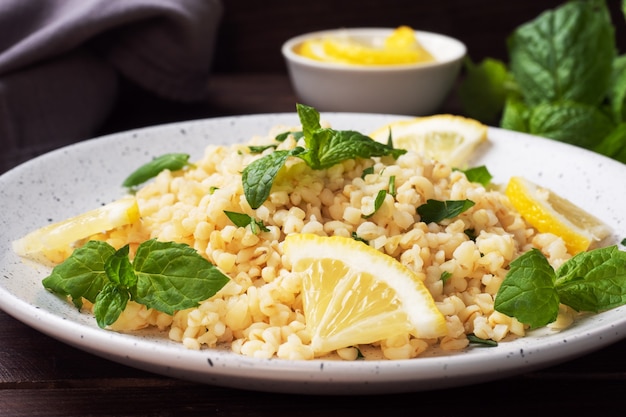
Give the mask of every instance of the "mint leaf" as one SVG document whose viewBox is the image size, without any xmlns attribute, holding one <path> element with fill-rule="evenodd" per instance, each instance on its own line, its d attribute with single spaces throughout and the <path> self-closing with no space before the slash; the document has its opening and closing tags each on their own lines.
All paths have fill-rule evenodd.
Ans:
<svg viewBox="0 0 626 417">
<path fill-rule="evenodd" d="M 548 10 L 533 20 L 518 27 L 508 40 L 510 68 L 518 84 L 526 102 L 530 105 L 567 100 L 597 106 L 604 99 L 609 83 L 615 51 L 614 31 L 608 10 L 603 1 L 579 1 L 567 3 L 553 10 Z"/>
<path fill-rule="evenodd" d="M 529 132 L 529 121 L 531 109 L 520 99 L 510 97 L 506 102 L 501 119 L 500 126 L 505 129 L 522 132 Z"/>
<path fill-rule="evenodd" d="M 498 117 L 501 113 L 508 95 L 512 92 L 516 90 L 515 82 L 505 63 L 499 60 L 488 58 L 484 59 L 480 64 L 474 64 L 469 58 L 465 60 L 466 75 L 459 88 L 459 96 L 462 105 L 468 116 L 482 121 L 488 123 L 493 123 L 497 121 Z"/>
<path fill-rule="evenodd" d="M 249 151 L 253 154 L 258 154 L 262 153 L 268 149 L 275 149 L 279 145 L 273 144 L 269 144 L 271 145 L 261 145 L 255 146 L 257 145 L 248 146 Z"/>
<path fill-rule="evenodd" d="M 600 142 L 597 146 L 593 148 L 594 151 L 626 164 L 626 122 L 622 122 Z"/>
<path fill-rule="evenodd" d="M 43 280 L 43 285 L 51 291 L 64 296 L 70 296 L 77 307 L 81 307 L 83 297 L 94 303 L 94 314 L 99 327 L 105 327 L 115 322 L 126 306 L 130 299 L 151 308 L 170 314 L 177 310 L 194 307 L 201 301 L 210 298 L 230 280 L 191 247 L 180 243 L 150 240 L 140 244 L 137 250 L 134 262 L 130 263 L 128 245 L 116 251 L 110 244 L 100 241 L 89 241 L 82 247 L 75 250 L 69 258 L 54 268 L 51 274 Z"/>
<path fill-rule="evenodd" d="M 136 285 L 137 278 L 134 272 L 133 267 L 129 259 L 129 245 L 126 245 L 118 250 L 105 261 L 105 271 L 109 280 L 113 283 L 128 288 Z"/>
<path fill-rule="evenodd" d="M 187 245 L 173 242 L 161 242 L 154 240 L 150 240 L 143 243 L 138 247 L 133 264 L 138 279 L 136 288 L 131 291 L 135 301 L 168 314 L 172 314 L 176 311 L 197 306 L 199 302 L 210 298 L 228 282 L 229 278 L 223 274 L 213 265 L 192 248 Z"/>
<path fill-rule="evenodd" d="M 368 166 L 370 167 L 365 168 L 362 173 L 361 177 L 363 180 L 366 176 L 374 173 L 374 167 L 372 166 Z"/>
<path fill-rule="evenodd" d="M 385 144 L 380 143 L 356 131 L 336 131 L 332 129 L 319 129 L 313 133 L 309 141 L 311 148 L 306 152 L 298 156 L 303 159 L 314 169 L 325 169 L 349 159 L 360 158 L 367 158 L 390 155 L 395 158 L 405 153 L 405 149 L 395 149 Z"/>
<path fill-rule="evenodd" d="M 494 301 L 494 309 L 508 316 L 517 318 L 521 322 L 527 324 L 532 328 L 542 327 L 556 320 L 559 308 L 559 298 L 554 286 L 556 277 L 554 271 L 543 254 L 538 249 L 533 249 L 519 257 L 510 264 L 510 269 L 502 283 Z"/>
<path fill-rule="evenodd" d="M 125 187 L 133 187 L 141 184 L 158 175 L 162 171 L 167 169 L 173 171 L 179 170 L 188 165 L 189 155 L 182 153 L 169 153 L 160 156 L 145 164 L 129 175 L 124 181 L 122 185 Z"/>
<path fill-rule="evenodd" d="M 100 328 L 104 328 L 114 323 L 125 309 L 130 297 L 128 289 L 113 283 L 107 283 L 97 297 L 95 301 L 93 312 L 97 323 Z"/>
<path fill-rule="evenodd" d="M 234 212 L 225 210 L 224 212 L 226 215 L 236 226 L 246 228 L 244 227 L 250 226 L 252 232 L 256 235 L 260 231 L 268 232 L 269 230 L 264 224 L 261 220 L 255 219 L 247 214 L 243 213 Z"/>
<path fill-rule="evenodd" d="M 115 253 L 115 249 L 106 242 L 98 241 L 88 241 L 83 247 L 77 248 L 69 258 L 62 263 L 54 267 L 50 275 L 42 281 L 43 286 L 53 292 L 65 296 L 70 296 L 74 304 L 78 308 L 82 307 L 82 297 L 94 303 L 98 294 L 108 281 L 105 266 L 106 261 Z"/>
<path fill-rule="evenodd" d="M 244 188 L 244 194 L 251 208 L 255 209 L 261 206 L 269 196 L 275 178 L 277 173 L 284 165 L 288 157 L 293 155 L 297 152 L 302 151 L 302 148 L 296 148 L 292 151 L 283 150 L 273 152 L 252 162 L 252 163 L 245 167 L 242 174 L 242 180 Z"/>
<path fill-rule="evenodd" d="M 565 101 L 557 103 L 543 103 L 533 108 L 529 122 L 529 133 L 550 138 L 582 147 L 591 148 L 598 145 L 614 128 L 614 123 L 605 113 L 596 108 L 586 104 Z"/>
<path fill-rule="evenodd" d="M 578 311 L 584 311 L 597 312 L 626 304 L 626 252 L 619 251 L 615 245 L 610 247 L 579 253 L 559 268 L 556 272 L 557 277 L 555 285 L 562 303 L 567 305 Z"/>
<path fill-rule="evenodd" d="M 609 99 L 615 123 L 626 122 L 626 55 L 622 55 L 615 59 L 613 66 L 613 74 L 611 78 L 611 82 L 609 92 Z"/>
<path fill-rule="evenodd" d="M 432 199 L 428 199 L 426 203 L 418 207 L 416 211 L 420 216 L 422 222 L 427 223 L 437 223 L 443 220 L 456 217 L 470 208 L 476 203 L 470 200 L 451 200 L 441 201 Z"/>
<path fill-rule="evenodd" d="M 301 131 L 287 131 L 276 135 L 275 140 L 279 142 L 284 142 L 291 134 L 294 138 L 294 139 L 298 140 L 303 137 L 303 132 Z"/>
<path fill-rule="evenodd" d="M 480 166 L 471 168 L 462 171 L 467 177 L 468 181 L 481 184 L 481 185 L 486 186 L 490 183 L 493 177 L 486 167 L 487 166 Z"/>
<path fill-rule="evenodd" d="M 537 248 L 527 252 L 511 263 L 510 269 L 496 295 L 494 309 L 534 328 L 548 324 L 557 318 L 559 302 L 579 311 L 598 312 L 626 304 L 626 252 L 619 251 L 617 245 L 580 253 L 564 263 L 561 267 L 554 271 L 543 254 Z"/>
</svg>

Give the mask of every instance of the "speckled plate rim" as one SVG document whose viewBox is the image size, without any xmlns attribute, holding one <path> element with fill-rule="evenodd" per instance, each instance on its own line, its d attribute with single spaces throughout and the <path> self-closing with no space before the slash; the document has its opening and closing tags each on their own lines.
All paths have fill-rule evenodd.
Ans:
<svg viewBox="0 0 626 417">
<path fill-rule="evenodd" d="M 280 113 L 216 118 L 157 126 L 104 136 L 59 149 L 25 163 L 0 176 L 0 308 L 25 324 L 67 344 L 119 363 L 160 374 L 199 382 L 243 389 L 302 394 L 383 394 L 438 389 L 488 381 L 556 364 L 596 350 L 626 337 L 626 306 L 584 318 L 561 333 L 540 329 L 523 338 L 503 343 L 494 348 L 472 348 L 460 353 L 441 355 L 437 354 L 406 361 L 363 361 L 347 362 L 331 360 L 298 361 L 247 358 L 221 349 L 188 350 L 155 331 L 126 334 L 100 330 L 91 316 L 79 313 L 70 305 L 44 290 L 40 283 L 50 269 L 19 259 L 11 250 L 11 241 L 44 224 L 71 216 L 120 197 L 124 191 L 119 185 L 128 173 L 146 160 L 166 152 L 189 152 L 194 160 L 199 158 L 208 144 L 240 142 L 258 134 L 263 135 L 274 125 L 298 125 L 297 115 Z M 626 215 L 620 208 L 626 207 L 626 195 L 621 184 L 626 176 L 626 166 L 591 152 L 553 141 L 490 127 L 489 141 L 478 149 L 472 165 L 487 165 L 496 182 L 505 183 L 511 175 L 522 175 L 551 188 L 607 222 L 615 231 L 606 243 L 618 243 L 626 234 Z M 322 117 L 338 129 L 354 129 L 365 133 L 404 116 L 348 113 L 323 113 Z"/>
</svg>

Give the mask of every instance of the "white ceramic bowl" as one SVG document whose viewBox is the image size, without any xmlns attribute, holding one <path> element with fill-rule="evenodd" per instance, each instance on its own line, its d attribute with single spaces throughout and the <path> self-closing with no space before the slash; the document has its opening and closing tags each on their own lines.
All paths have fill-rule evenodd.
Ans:
<svg viewBox="0 0 626 417">
<path fill-rule="evenodd" d="M 320 111 L 334 111 L 401 114 L 420 116 L 435 113 L 450 92 L 457 78 L 467 50 L 463 43 L 453 38 L 441 34 L 419 31 L 414 31 L 418 41 L 435 57 L 435 62 L 411 64 L 375 66 L 329 63 L 317 61 L 298 54 L 296 50 L 305 40 L 319 38 L 338 36 L 346 36 L 369 43 L 374 39 L 383 40 L 395 29 L 381 28 L 348 28 L 309 33 L 289 39 L 282 45 L 282 53 L 285 59 L 292 84 L 299 101 Z"/>
</svg>

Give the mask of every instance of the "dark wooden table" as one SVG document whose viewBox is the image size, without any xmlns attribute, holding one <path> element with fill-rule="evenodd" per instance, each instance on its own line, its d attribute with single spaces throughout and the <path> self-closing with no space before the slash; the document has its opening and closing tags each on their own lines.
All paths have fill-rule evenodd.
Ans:
<svg viewBox="0 0 626 417">
<path fill-rule="evenodd" d="M 148 373 L 105 360 L 63 344 L 32 329 L 0 310 L 0 416 L 196 416 L 213 415 L 236 416 L 355 416 L 386 415 L 457 416 L 542 415 L 561 416 L 565 414 L 603 416 L 623 415 L 623 396 L 626 391 L 626 340 L 617 343 L 563 364 L 492 382 L 450 389 L 384 396 L 342 396 L 338 397 L 274 394 L 244 391 L 182 381 Z M 162 102 L 146 94 L 133 90 L 125 95 L 101 134 L 153 124 L 226 115 L 294 111 L 295 99 L 286 76 L 281 74 L 255 75 L 217 75 L 209 82 L 210 96 L 206 103 L 184 105 Z M 454 112 L 458 110 L 452 100 L 441 110 Z"/>
</svg>

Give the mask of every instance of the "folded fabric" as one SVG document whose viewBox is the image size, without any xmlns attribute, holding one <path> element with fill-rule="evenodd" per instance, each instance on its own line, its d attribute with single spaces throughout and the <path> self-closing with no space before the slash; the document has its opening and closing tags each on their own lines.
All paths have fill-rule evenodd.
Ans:
<svg viewBox="0 0 626 417">
<path fill-rule="evenodd" d="M 89 137 L 105 119 L 115 102 L 117 91 L 117 78 L 120 74 L 141 87 L 167 99 L 192 102 L 204 98 L 212 61 L 216 35 L 223 8 L 220 0 L 4 0 L 0 4 L 0 140 L 3 150 L 0 160 L 0 172 L 34 155 L 62 145 Z"/>
</svg>

